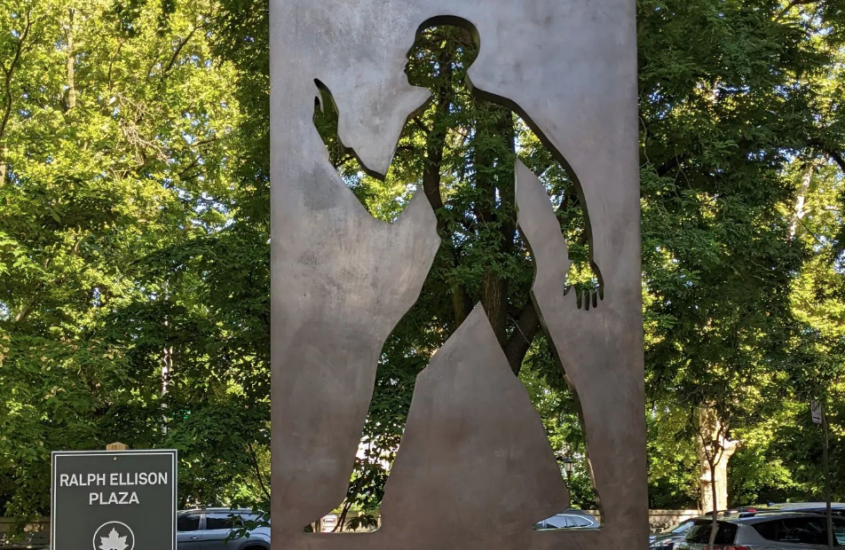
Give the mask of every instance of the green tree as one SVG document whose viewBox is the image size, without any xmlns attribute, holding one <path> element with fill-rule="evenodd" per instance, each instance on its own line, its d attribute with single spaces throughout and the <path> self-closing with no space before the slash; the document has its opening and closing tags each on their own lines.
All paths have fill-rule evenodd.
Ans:
<svg viewBox="0 0 845 550">
<path fill-rule="evenodd" d="M 837 65 L 831 51 L 841 47 L 841 2 L 713 2 L 705 0 L 690 2 L 641 1 L 639 5 L 641 46 L 640 64 L 644 215 L 644 255 L 647 291 L 649 393 L 657 408 L 681 407 L 689 411 L 689 422 L 678 431 L 697 440 L 702 478 L 700 497 L 705 507 L 727 507 L 727 466 L 736 444 L 750 444 L 755 429 L 782 409 L 784 398 L 798 398 L 819 359 L 816 335 L 793 311 L 791 295 L 794 281 L 813 252 L 805 239 L 795 239 L 794 213 L 805 192 L 793 173 L 806 162 L 825 164 L 842 148 L 830 74 Z"/>
<path fill-rule="evenodd" d="M 229 137 L 239 122 L 239 109 L 227 86 L 234 68 L 211 57 L 208 29 L 216 4 L 202 1 L 183 5 L 95 0 L 66 3 L 8 0 L 0 8 L 0 59 L 4 77 L 0 100 L 4 107 L 0 139 L 0 341 L 0 384 L 5 394 L 0 406 L 0 502 L 6 514 L 24 518 L 48 512 L 50 451 L 54 449 L 92 449 L 118 439 L 136 447 L 175 446 L 181 450 L 182 502 L 206 500 L 239 479 L 254 485 L 262 448 L 266 443 L 266 413 L 249 384 L 233 384 L 238 375 L 210 379 L 203 367 L 213 344 L 225 348 L 224 332 L 232 328 L 217 325 L 197 290 L 199 277 L 175 261 L 182 251 L 219 237 L 231 218 L 235 163 Z M 239 354 L 232 371 L 250 360 Z M 250 458 L 250 442 L 260 443 Z"/>
<path fill-rule="evenodd" d="M 0 504 L 8 515 L 24 517 L 47 512 L 49 450 L 61 448 L 98 448 L 117 438 L 135 447 L 173 446 L 180 450 L 181 503 L 265 505 L 269 499 L 269 66 L 267 0 L 203 0 L 191 3 L 103 0 L 0 0 L 0 388 Z M 653 507 L 682 507 L 820 496 L 818 434 L 807 415 L 807 400 L 826 400 L 832 425 L 834 465 L 842 464 L 842 360 L 845 134 L 842 117 L 844 0 L 639 0 L 640 103 L 650 500 Z M 403 428 L 416 376 L 477 302 L 483 304 L 513 370 L 528 387 L 557 456 L 585 457 L 577 404 L 553 359 L 528 296 L 533 267 L 513 218 L 513 162 L 517 156 L 542 177 L 555 203 L 575 265 L 568 279 L 576 294 L 595 289 L 581 204 L 566 172 L 513 112 L 472 95 L 465 76 L 478 50 L 472 34 L 461 28 L 442 26 L 423 30 L 409 56 L 408 79 L 431 90 L 434 99 L 404 130 L 391 171 L 383 181 L 368 177 L 336 137 L 336 113 L 326 90 L 314 118 L 334 164 L 369 212 L 380 219 L 394 220 L 413 193 L 425 193 L 435 210 L 443 245 L 417 304 L 385 344 L 361 452 L 341 512 L 375 514 Z M 571 480 L 575 504 L 588 508 L 596 503 L 583 460 Z"/>
</svg>

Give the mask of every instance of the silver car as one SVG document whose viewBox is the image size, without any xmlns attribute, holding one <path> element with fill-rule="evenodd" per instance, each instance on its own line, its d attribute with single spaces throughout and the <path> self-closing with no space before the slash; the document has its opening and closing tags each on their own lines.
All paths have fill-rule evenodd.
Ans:
<svg viewBox="0 0 845 550">
<path fill-rule="evenodd" d="M 653 550 L 672 550 L 678 544 L 683 542 L 690 529 L 694 526 L 694 520 L 690 519 L 680 523 L 669 529 L 659 533 L 655 534 L 649 536 L 649 548 Z"/>
<path fill-rule="evenodd" d="M 763 512 L 755 514 L 741 514 L 734 517 L 723 517 L 717 523 L 718 527 L 714 545 L 722 548 L 736 550 L 819 550 L 827 547 L 827 518 L 823 515 L 812 513 L 790 512 Z M 711 534 L 712 520 L 708 518 L 696 519 L 684 542 L 676 547 L 680 550 L 703 550 L 708 547 Z M 845 518 L 833 517 L 834 545 L 845 545 Z"/>
<path fill-rule="evenodd" d="M 184 511 L 177 513 L 177 544 L 178 550 L 270 550 L 270 527 L 251 527 L 258 520 L 258 516 L 250 510 L 235 510 L 224 508 L 210 508 Z M 245 527 L 250 527 L 249 535 L 237 536 L 244 531 Z"/>
<path fill-rule="evenodd" d="M 599 521 L 593 516 L 580 510 L 568 509 L 564 512 L 553 516 L 535 524 L 534 529 L 539 530 L 564 529 L 598 529 L 600 525 Z"/>
</svg>

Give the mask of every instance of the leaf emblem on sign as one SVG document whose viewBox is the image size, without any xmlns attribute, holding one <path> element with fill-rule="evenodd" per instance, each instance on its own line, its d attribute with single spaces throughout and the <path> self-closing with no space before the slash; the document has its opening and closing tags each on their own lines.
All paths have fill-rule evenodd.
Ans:
<svg viewBox="0 0 845 550">
<path fill-rule="evenodd" d="M 128 536 L 120 536 L 116 529 L 112 528 L 108 536 L 109 537 L 101 537 L 100 550 L 126 550 L 127 546 L 126 540 Z"/>
</svg>

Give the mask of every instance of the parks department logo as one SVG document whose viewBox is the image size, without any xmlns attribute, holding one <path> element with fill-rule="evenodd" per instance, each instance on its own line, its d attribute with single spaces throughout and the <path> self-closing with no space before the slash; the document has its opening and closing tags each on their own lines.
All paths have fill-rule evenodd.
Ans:
<svg viewBox="0 0 845 550">
<path fill-rule="evenodd" d="M 124 523 L 117 521 L 110 521 L 100 526 L 96 531 L 93 538 L 93 546 L 94 550 L 133 550 L 135 543 L 134 533 L 129 526 Z"/>
</svg>

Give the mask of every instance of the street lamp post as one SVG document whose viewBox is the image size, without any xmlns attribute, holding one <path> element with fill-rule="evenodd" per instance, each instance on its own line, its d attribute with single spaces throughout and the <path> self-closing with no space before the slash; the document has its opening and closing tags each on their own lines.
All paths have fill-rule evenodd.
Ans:
<svg viewBox="0 0 845 550">
<path fill-rule="evenodd" d="M 563 463 L 564 469 L 566 473 L 567 479 L 567 485 L 571 487 L 571 478 L 573 467 L 576 461 L 568 456 L 563 459 Z"/>
</svg>

